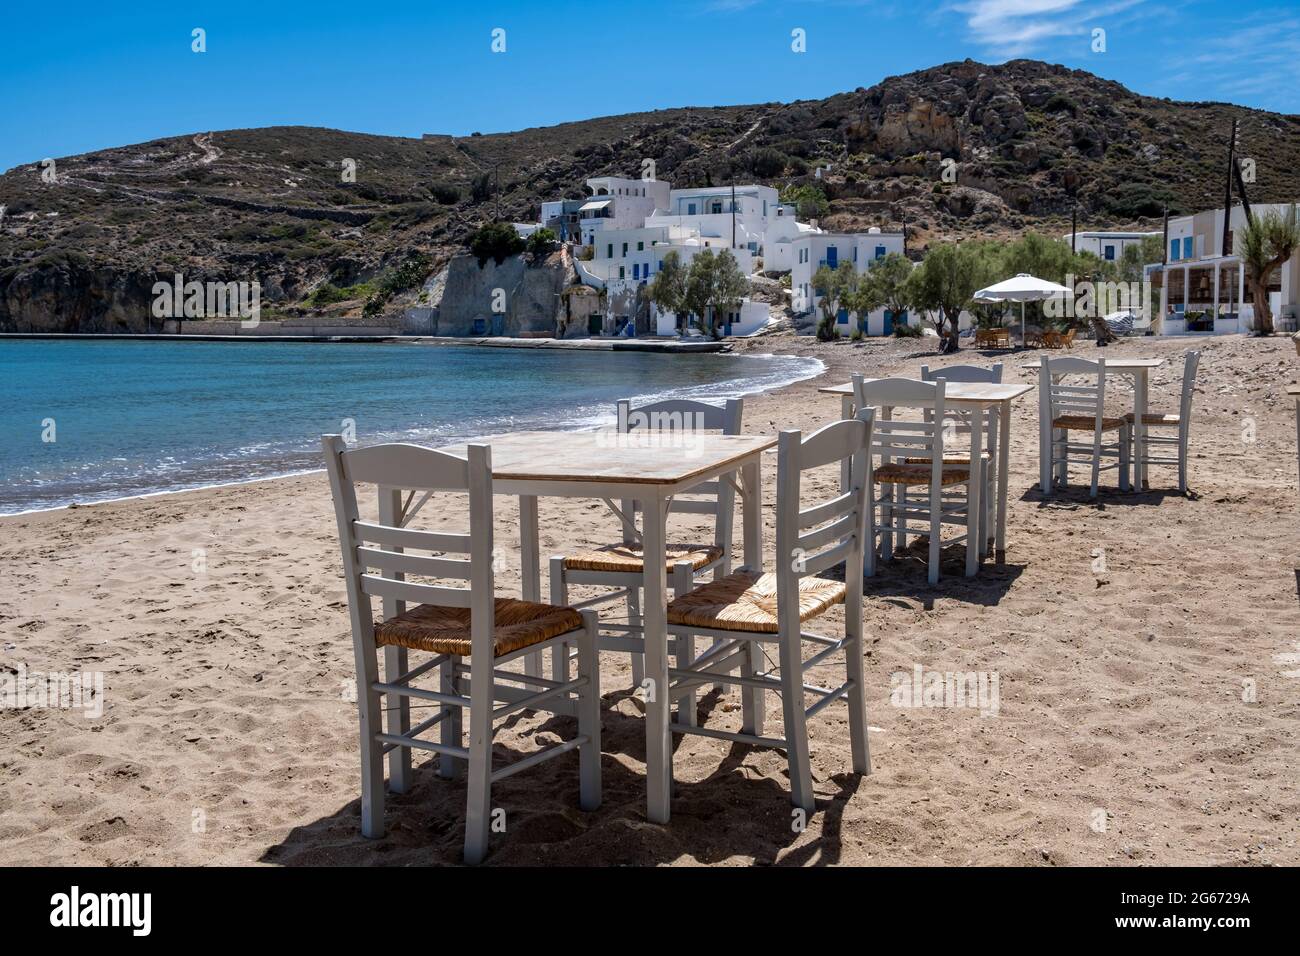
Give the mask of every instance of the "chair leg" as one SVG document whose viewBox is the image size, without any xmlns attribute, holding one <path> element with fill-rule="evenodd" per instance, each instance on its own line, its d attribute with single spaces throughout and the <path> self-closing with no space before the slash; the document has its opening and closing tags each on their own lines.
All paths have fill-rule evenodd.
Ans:
<svg viewBox="0 0 1300 956">
<path fill-rule="evenodd" d="M 930 536 L 928 554 L 928 578 L 929 584 L 934 585 L 938 583 L 940 571 L 941 522 L 940 517 L 941 505 L 938 494 L 932 490 L 931 494 L 929 532 Z"/>
<path fill-rule="evenodd" d="M 674 598 L 682 597 L 692 591 L 694 574 L 691 564 L 687 562 L 678 562 L 673 565 L 671 586 Z M 680 669 L 689 668 L 694 662 L 694 635 L 678 634 L 675 639 L 676 647 L 676 666 Z M 697 724 L 696 692 L 693 690 L 679 699 L 677 711 L 677 721 L 693 727 Z"/>
<path fill-rule="evenodd" d="M 599 671 L 599 658 L 596 646 L 598 627 L 598 613 L 593 610 L 581 611 L 585 625 L 578 639 L 578 673 L 588 683 L 578 691 L 578 733 L 588 739 L 579 749 L 580 771 L 580 807 L 586 811 L 595 811 L 601 804 L 601 756 L 600 741 L 601 729 Z"/>
<path fill-rule="evenodd" d="M 1100 448 L 1100 440 L 1099 436 L 1094 436 L 1094 444 L 1092 458 L 1090 493 L 1090 498 L 1097 498 L 1099 489 L 1099 479 L 1101 459 Z"/>
<path fill-rule="evenodd" d="M 482 861 L 487 854 L 491 821 L 491 780 L 493 687 L 492 660 L 471 662 L 469 753 L 468 768 L 468 788 L 464 858 L 467 864 L 474 865 Z"/>
<path fill-rule="evenodd" d="M 889 528 L 895 524 L 893 506 L 894 485 L 886 484 L 881 487 L 881 522 L 885 527 L 881 530 L 880 557 L 883 562 L 888 562 L 892 561 L 894 549 L 894 532 Z"/>
<path fill-rule="evenodd" d="M 549 563 L 550 602 L 553 606 L 564 607 L 568 606 L 567 584 L 564 573 L 564 560 L 562 556 L 552 556 Z M 569 646 L 562 642 L 553 645 L 551 652 L 551 679 L 557 682 L 566 682 L 569 678 Z"/>
<path fill-rule="evenodd" d="M 641 626 L 640 601 L 640 588 L 635 586 L 630 588 L 626 599 L 628 623 L 635 627 Z M 631 656 L 631 664 L 633 689 L 640 687 L 644 679 L 644 654 L 634 652 Z"/>
<path fill-rule="evenodd" d="M 849 719 L 853 772 L 866 775 L 870 773 L 870 762 L 864 680 L 864 650 L 861 588 L 856 594 L 851 592 L 845 606 L 845 635 L 849 642 L 845 647 L 846 663 L 846 678 L 849 683 L 846 699 L 849 710 Z"/>
<path fill-rule="evenodd" d="M 441 744 L 459 747 L 463 745 L 462 710 L 461 706 L 443 705 L 440 709 L 446 715 L 439 724 Z M 439 666 L 440 682 L 440 692 L 444 694 L 458 694 L 455 676 L 455 668 L 461 663 L 462 657 L 454 656 Z M 452 779 L 457 775 L 461 761 L 457 758 L 443 754 L 438 756 L 438 773 L 441 778 Z"/>
<path fill-rule="evenodd" d="M 370 688 L 370 681 L 363 676 L 358 682 L 359 726 L 361 765 L 361 811 L 363 836 L 373 839 L 381 838 L 384 834 L 384 785 L 383 750 L 374 737 L 381 729 L 382 696 Z M 376 656 L 372 650 L 370 669 L 377 675 L 378 670 Z"/>
<path fill-rule="evenodd" d="M 406 793 L 410 789 L 412 768 L 410 748 L 398 746 L 389 751 L 389 789 L 395 793 Z M 391 695 L 386 701 L 386 713 L 387 733 L 395 735 L 406 735 L 410 729 L 410 698 L 402 695 Z M 384 672 L 386 682 L 394 682 L 408 670 L 408 652 L 406 647 L 384 646 Z"/>
<path fill-rule="evenodd" d="M 866 518 L 866 534 L 864 544 L 864 577 L 874 577 L 876 573 L 877 550 L 874 490 L 874 486 L 868 486 L 866 496 L 867 513 Z"/>
<path fill-rule="evenodd" d="M 1178 486 L 1180 494 L 1187 495 L 1188 448 L 1187 437 L 1186 432 L 1180 432 L 1180 440 L 1178 448 Z"/>
<path fill-rule="evenodd" d="M 780 656 L 784 729 L 792 792 L 791 797 L 794 805 L 811 814 L 815 808 L 812 785 L 805 709 L 803 705 L 803 669 L 799 623 L 797 616 L 791 625 L 783 629 L 780 635 Z"/>
<path fill-rule="evenodd" d="M 1120 489 L 1126 492 L 1131 489 L 1130 472 L 1132 461 L 1132 438 L 1130 426 L 1124 424 L 1121 428 L 1119 451 L 1119 479 Z"/>
<path fill-rule="evenodd" d="M 895 534 L 894 548 L 900 550 L 906 550 L 908 545 L 907 524 L 906 514 L 908 505 L 906 485 L 895 485 L 893 491 L 894 507 L 901 519 L 898 523 L 901 530 Z"/>
<path fill-rule="evenodd" d="M 980 529 L 983 515 L 983 506 L 982 467 L 976 467 L 971 481 L 967 485 L 966 557 L 967 577 L 973 577 L 979 572 L 982 533 Z M 971 507 L 970 494 L 972 483 L 979 488 L 980 500 L 977 507 Z"/>
</svg>

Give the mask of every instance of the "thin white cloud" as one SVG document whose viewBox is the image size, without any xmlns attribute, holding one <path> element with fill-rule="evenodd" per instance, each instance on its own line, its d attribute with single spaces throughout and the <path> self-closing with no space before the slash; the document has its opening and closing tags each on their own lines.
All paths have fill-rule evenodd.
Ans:
<svg viewBox="0 0 1300 956">
<path fill-rule="evenodd" d="M 1030 55 L 1060 39 L 1087 35 L 1099 19 L 1125 12 L 1146 0 L 1001 0 L 967 0 L 953 4 L 950 9 L 964 15 L 970 38 L 988 54 L 1006 59 Z"/>
</svg>

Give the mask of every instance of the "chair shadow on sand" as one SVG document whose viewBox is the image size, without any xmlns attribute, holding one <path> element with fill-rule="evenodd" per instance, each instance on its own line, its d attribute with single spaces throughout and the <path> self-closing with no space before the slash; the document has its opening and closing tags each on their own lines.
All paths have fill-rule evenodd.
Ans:
<svg viewBox="0 0 1300 956">
<path fill-rule="evenodd" d="M 1036 483 L 1025 490 L 1020 497 L 1021 501 L 1038 505 L 1041 510 L 1050 510 L 1054 507 L 1064 510 L 1077 510 L 1079 506 L 1110 507 L 1129 507 L 1158 506 L 1168 499 L 1185 498 L 1190 501 L 1200 500 L 1201 494 L 1191 489 L 1184 495 L 1175 488 L 1151 488 L 1141 491 L 1134 490 L 1126 491 L 1104 485 L 1100 486 L 1096 499 L 1089 496 L 1089 484 L 1085 481 L 1079 481 L 1072 484 L 1057 488 L 1051 496 L 1043 496 Z"/>
<path fill-rule="evenodd" d="M 570 754 L 493 785 L 493 807 L 506 810 L 505 833 L 494 833 L 485 865 L 651 866 L 684 860 L 704 864 L 740 861 L 769 866 L 792 844 L 804 842 L 779 860 L 780 865 L 827 865 L 840 862 L 842 812 L 863 780 L 847 770 L 820 781 L 815 815 L 808 820 L 809 828 L 821 827 L 819 837 L 810 840 L 796 827 L 783 753 L 776 753 L 780 774 L 763 774 L 745 759 L 760 749 L 740 744 L 729 745 L 706 777 L 694 782 L 674 781 L 671 822 L 663 826 L 646 820 L 645 725 L 639 714 L 629 713 L 630 690 L 607 692 L 602 699 L 602 806 L 591 814 L 579 810 L 577 756 Z M 409 793 L 386 795 L 386 834 L 373 841 L 360 835 L 360 799 L 353 799 L 329 815 L 290 829 L 281 841 L 267 848 L 258 862 L 276 865 L 458 865 L 462 860 L 466 791 L 464 774 L 448 780 L 438 776 L 436 758 L 415 764 Z M 519 714 L 502 723 L 500 730 L 523 729 L 524 737 L 566 738 L 575 732 L 572 718 L 547 716 L 541 724 Z M 729 699 L 710 690 L 696 704 L 702 722 Z M 494 748 L 499 763 L 528 755 L 498 743 Z M 779 710 L 768 709 L 768 721 L 780 724 Z M 674 753 L 681 752 L 683 737 L 673 734 Z"/>
</svg>

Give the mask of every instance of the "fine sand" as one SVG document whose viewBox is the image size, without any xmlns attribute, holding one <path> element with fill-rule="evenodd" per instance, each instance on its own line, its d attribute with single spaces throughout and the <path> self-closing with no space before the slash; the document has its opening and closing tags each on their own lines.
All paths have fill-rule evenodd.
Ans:
<svg viewBox="0 0 1300 956">
<path fill-rule="evenodd" d="M 1037 395 L 1025 395 L 1014 406 L 1007 560 L 965 580 L 957 547 L 946 557 L 940 585 L 928 587 L 921 562 L 899 559 L 864 586 L 872 775 L 852 776 L 844 707 L 836 704 L 810 721 L 817 810 L 801 833 L 792 824 L 784 755 L 695 736 L 677 740 L 671 824 L 646 822 L 643 724 L 626 657 L 603 657 L 603 807 L 590 815 L 577 809 L 577 757 L 571 754 L 503 781 L 492 796 L 506 812 L 507 833 L 493 837 L 490 864 L 1300 864 L 1300 745 L 1300 543 L 1294 413 L 1283 387 L 1300 379 L 1300 364 L 1288 340 L 1204 339 L 1191 442 L 1191 496 L 1177 495 L 1173 469 L 1152 468 L 1152 492 L 1120 495 L 1110 473 L 1095 504 L 1078 486 L 1046 503 L 1037 492 Z M 387 836 L 374 842 L 361 838 L 352 652 L 330 496 L 323 473 L 295 478 L 0 519 L 0 666 L 5 673 L 103 671 L 106 697 L 100 718 L 48 707 L 0 710 L 0 840 L 5 864 L 422 864 L 460 861 L 464 783 L 439 779 L 430 756 L 417 752 L 414 790 L 388 800 Z M 847 380 L 849 369 L 916 375 L 934 340 L 895 340 L 828 346 L 776 335 L 743 346 L 749 350 L 818 354 L 829 366 L 825 376 L 746 401 L 745 430 L 812 429 L 838 415 L 838 403 L 815 388 Z M 998 677 L 999 711 L 891 706 L 891 673 L 925 671 L 987 672 Z M 541 500 L 542 556 L 613 540 L 616 522 L 600 502 Z M 1166 357 L 1151 379 L 1152 407 L 1174 408 L 1187 340 L 1139 340 L 1100 352 L 1085 342 L 1077 353 Z M 513 720 L 497 734 L 499 753 L 527 753 L 572 732 L 571 721 L 534 716 Z M 703 696 L 699 708 L 717 727 L 739 728 L 737 694 Z M 498 498 L 497 545 L 512 555 L 519 543 L 514 502 Z M 765 544 L 771 561 L 774 454 L 765 459 Z M 517 594 L 518 564 L 508 560 L 498 591 Z M 1030 356 L 1008 356 L 1007 380 L 1035 380 L 1016 366 Z M 1112 386 L 1116 411 L 1131 408 L 1131 389 Z M 768 694 L 768 727 L 780 730 L 780 701 Z M 843 625 L 838 607 L 820 621 L 826 634 Z M 989 365 L 997 356 L 966 351 L 959 360 Z M 810 491 L 829 492 L 835 477 L 825 473 Z M 836 665 L 826 664 L 817 680 L 834 681 Z"/>
</svg>

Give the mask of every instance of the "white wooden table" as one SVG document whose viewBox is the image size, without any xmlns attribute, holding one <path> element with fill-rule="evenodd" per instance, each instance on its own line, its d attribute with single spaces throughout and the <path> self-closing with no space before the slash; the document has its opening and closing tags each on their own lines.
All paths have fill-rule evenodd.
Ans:
<svg viewBox="0 0 1300 956">
<path fill-rule="evenodd" d="M 644 596 L 642 616 L 645 646 L 648 818 L 655 823 L 667 823 L 670 815 L 671 757 L 667 621 L 666 518 L 671 499 L 700 483 L 737 471 L 742 476 L 738 489 L 743 511 L 743 561 L 748 567 L 760 572 L 763 562 L 761 506 L 761 453 L 777 444 L 777 437 L 688 432 L 673 438 L 646 429 L 619 436 L 608 430 L 584 432 L 519 432 L 474 440 L 491 444 L 494 494 L 519 496 L 522 598 L 541 601 L 537 500 L 539 496 L 638 501 L 643 512 Z M 745 733 L 761 734 L 763 717 L 761 692 L 743 693 Z M 439 449 L 464 456 L 464 444 Z"/>
<path fill-rule="evenodd" d="M 1286 393 L 1294 398 L 1296 410 L 1297 428 L 1297 454 L 1298 462 L 1300 462 L 1300 385 L 1286 385 Z"/>
<path fill-rule="evenodd" d="M 1121 358 L 1112 359 L 1107 356 L 1105 365 L 1107 374 L 1130 375 L 1134 381 L 1134 464 L 1133 487 L 1140 490 L 1147 490 L 1146 441 L 1147 427 L 1143 418 L 1148 412 L 1148 375 L 1150 370 L 1163 364 L 1165 359 Z M 1039 420 L 1040 428 L 1039 444 L 1040 460 L 1040 489 L 1045 495 L 1050 489 L 1052 478 L 1050 471 L 1050 448 L 1051 440 L 1050 413 L 1047 407 L 1047 392 L 1040 382 Z M 1039 371 L 1040 363 L 1026 363 L 1019 367 L 1026 371 Z M 1062 462 L 1058 467 L 1062 473 L 1067 466 Z"/>
<path fill-rule="evenodd" d="M 949 404 L 981 409 L 997 407 L 999 414 L 998 434 L 999 438 L 995 467 L 997 504 L 995 527 L 995 557 L 1002 558 L 1006 549 L 1006 517 L 1007 509 L 1011 407 L 1013 400 L 1029 392 L 1033 386 L 1020 383 L 970 383 L 948 382 L 945 391 L 945 402 Z M 841 396 L 841 415 L 846 419 L 855 416 L 852 382 L 840 385 L 823 387 L 818 392 Z M 865 378 L 866 383 L 877 379 Z"/>
</svg>

